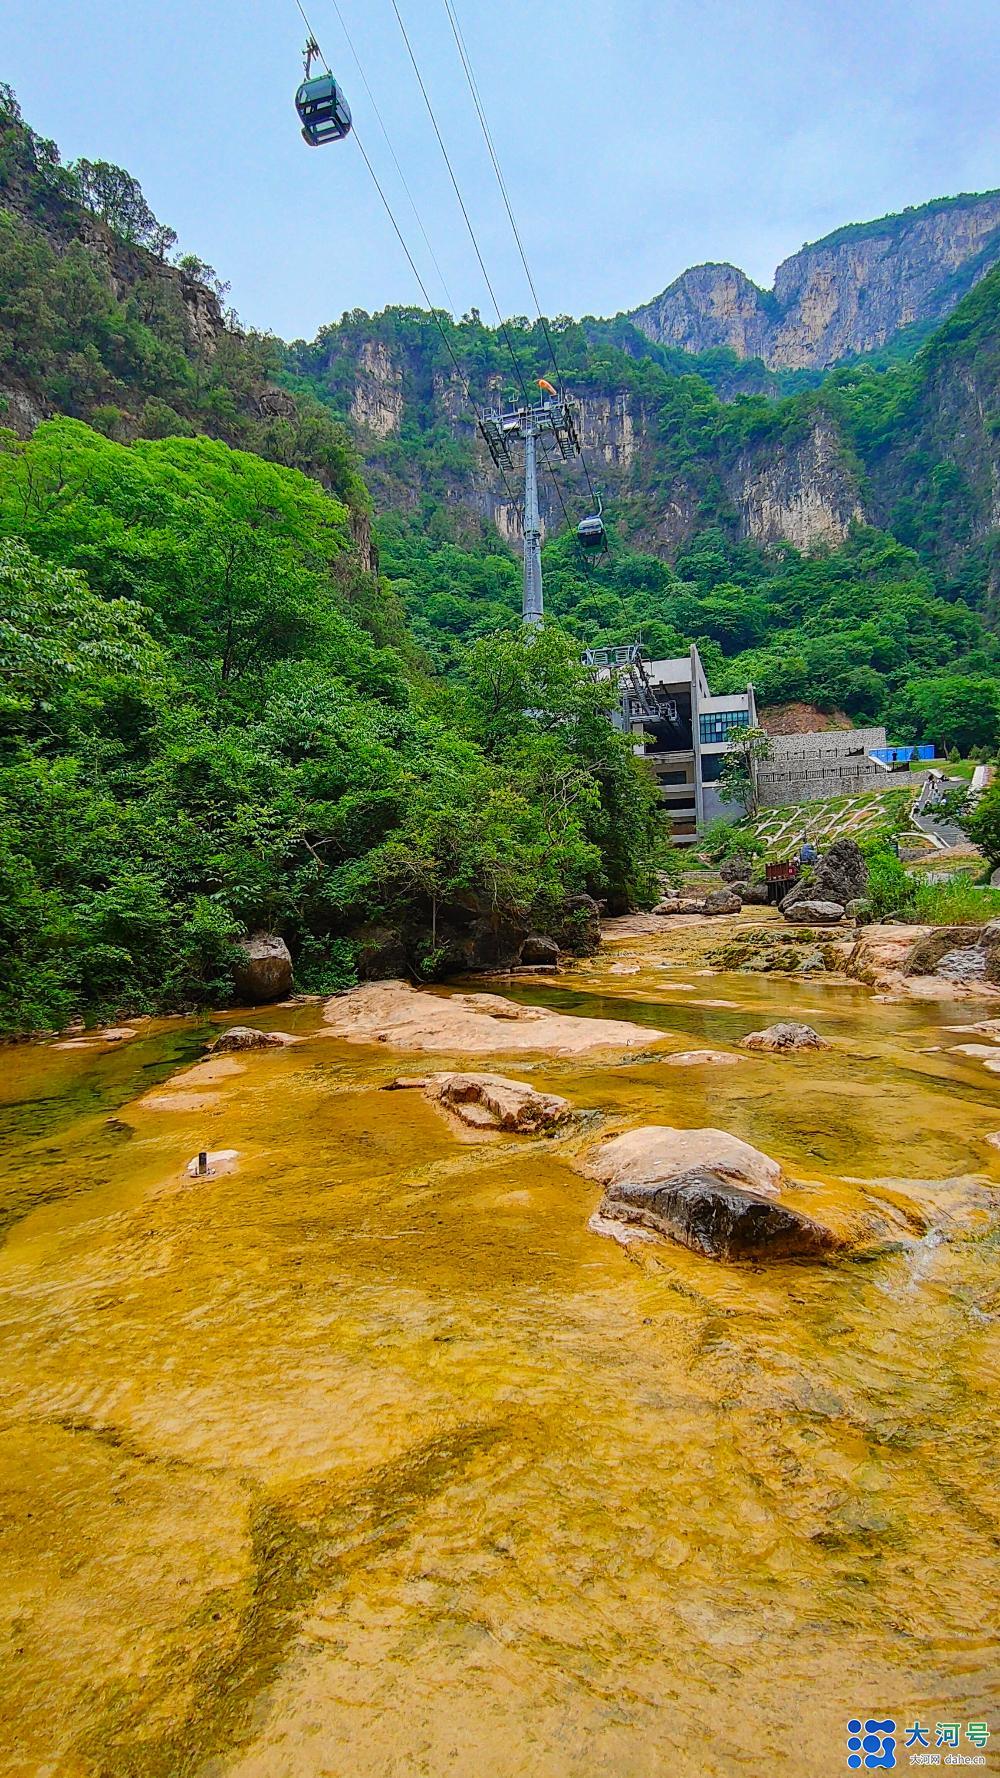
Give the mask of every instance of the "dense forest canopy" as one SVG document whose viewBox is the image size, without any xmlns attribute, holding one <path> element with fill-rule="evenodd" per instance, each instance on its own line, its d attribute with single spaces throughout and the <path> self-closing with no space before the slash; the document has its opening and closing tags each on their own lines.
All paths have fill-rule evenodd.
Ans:
<svg viewBox="0 0 1000 1778">
<path fill-rule="evenodd" d="M 574 936 L 566 902 L 580 893 L 649 898 L 657 839 L 652 793 L 627 744 L 606 720 L 610 694 L 580 668 L 574 643 L 553 629 L 533 648 L 517 633 L 461 657 L 451 690 L 432 682 L 390 590 L 363 574 L 351 549 L 345 510 L 309 478 L 204 438 L 121 445 L 70 419 L 44 423 L 26 444 L 7 433 L 0 456 L 0 943 L 5 1025 L 18 1029 L 91 1013 L 183 1006 L 230 996 L 233 939 L 264 925 L 287 935 L 301 986 L 329 989 L 351 979 L 364 930 L 381 921 L 403 935 L 413 969 L 431 974 L 449 966 L 449 920 L 458 911 Z"/>
</svg>

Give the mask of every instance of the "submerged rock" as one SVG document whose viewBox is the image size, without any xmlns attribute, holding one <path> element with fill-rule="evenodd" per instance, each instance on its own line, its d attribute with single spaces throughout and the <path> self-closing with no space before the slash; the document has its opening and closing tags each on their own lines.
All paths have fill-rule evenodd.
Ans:
<svg viewBox="0 0 1000 1778">
<path fill-rule="evenodd" d="M 662 1235 L 708 1257 L 728 1260 L 825 1256 L 839 1245 L 836 1235 L 821 1224 L 759 1192 L 752 1191 L 706 1166 L 696 1166 L 657 1183 L 618 1182 L 607 1187 L 598 1214 L 602 1222 L 635 1225 Z"/>
<path fill-rule="evenodd" d="M 544 1133 L 567 1123 L 574 1116 L 569 1102 L 560 1096 L 541 1092 L 528 1083 L 499 1075 L 467 1073 L 441 1073 L 426 1077 L 395 1080 L 390 1089 L 420 1088 L 428 1099 L 452 1113 L 470 1128 L 525 1133 Z"/>
<path fill-rule="evenodd" d="M 776 1052 L 815 1050 L 824 1050 L 832 1047 L 809 1025 L 796 1022 L 778 1022 L 772 1026 L 747 1035 L 741 1041 L 741 1047 L 752 1050 Z"/>
<path fill-rule="evenodd" d="M 723 1052 L 711 1049 L 701 1049 L 677 1053 L 665 1058 L 669 1066 L 696 1066 L 701 1065 L 714 1066 L 735 1065 L 743 1059 L 730 1052 Z"/>
<path fill-rule="evenodd" d="M 287 946 L 282 938 L 272 934 L 259 934 L 239 942 L 239 955 L 233 969 L 234 979 L 238 995 L 250 1005 L 264 1004 L 287 997 L 292 985 L 292 959 Z"/>
<path fill-rule="evenodd" d="M 245 1051 L 288 1046 L 299 1040 L 289 1034 L 275 1031 L 262 1031 L 249 1027 L 232 1027 L 223 1033 L 210 1047 L 211 1053 L 222 1053 L 230 1051 Z"/>
</svg>

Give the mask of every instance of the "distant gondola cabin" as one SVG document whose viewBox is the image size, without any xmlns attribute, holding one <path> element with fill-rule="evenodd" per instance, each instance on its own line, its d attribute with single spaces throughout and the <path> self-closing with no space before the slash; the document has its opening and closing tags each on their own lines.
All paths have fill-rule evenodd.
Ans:
<svg viewBox="0 0 1000 1778">
<path fill-rule="evenodd" d="M 350 109 L 341 89 L 333 76 L 327 73 L 303 81 L 296 95 L 296 107 L 302 126 L 302 135 L 307 144 L 316 147 L 344 139 L 351 130 L 352 120 Z"/>
</svg>

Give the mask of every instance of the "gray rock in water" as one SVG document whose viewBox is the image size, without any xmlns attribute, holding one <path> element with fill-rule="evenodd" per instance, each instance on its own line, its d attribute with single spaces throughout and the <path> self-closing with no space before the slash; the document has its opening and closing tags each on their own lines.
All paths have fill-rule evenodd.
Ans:
<svg viewBox="0 0 1000 1778">
<path fill-rule="evenodd" d="M 651 1230 L 706 1256 L 726 1260 L 805 1257 L 823 1257 L 840 1245 L 832 1230 L 769 1197 L 741 1187 L 707 1167 L 694 1167 L 659 1183 L 615 1183 L 607 1187 L 599 1210 L 599 1218 Z"/>
<path fill-rule="evenodd" d="M 752 1050 L 780 1052 L 827 1049 L 831 1047 L 813 1028 L 803 1023 L 789 1021 L 777 1023 L 760 1031 L 749 1034 L 741 1040 L 741 1047 Z"/>
<path fill-rule="evenodd" d="M 741 898 L 745 905 L 758 906 L 768 905 L 768 893 L 766 884 L 761 882 L 749 882 L 740 889 Z"/>
<path fill-rule="evenodd" d="M 246 1051 L 286 1046 L 293 1041 L 286 1033 L 261 1031 L 250 1027 L 232 1027 L 223 1033 L 210 1047 L 212 1053 L 223 1053 L 229 1051 Z"/>
<path fill-rule="evenodd" d="M 233 973 L 237 994 L 250 1005 L 264 1004 L 284 998 L 291 990 L 293 973 L 291 955 L 283 939 L 274 934 L 259 934 L 239 942 L 238 949 L 239 954 L 233 968 Z"/>
<path fill-rule="evenodd" d="M 709 915 L 727 915 L 739 912 L 742 906 L 741 897 L 731 889 L 724 888 L 711 893 L 705 898 L 703 911 Z"/>
</svg>

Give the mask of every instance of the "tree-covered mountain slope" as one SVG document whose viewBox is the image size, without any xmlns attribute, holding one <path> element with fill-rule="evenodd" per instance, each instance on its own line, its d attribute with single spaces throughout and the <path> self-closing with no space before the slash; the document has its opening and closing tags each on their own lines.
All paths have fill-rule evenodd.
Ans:
<svg viewBox="0 0 1000 1778">
<path fill-rule="evenodd" d="M 594 478 L 613 507 L 618 537 L 625 546 L 671 560 L 707 528 L 719 528 L 729 541 L 810 552 L 840 547 L 859 522 L 891 531 L 918 550 L 942 582 L 989 611 L 999 595 L 997 534 L 1000 523 L 1000 463 L 997 362 L 1000 345 L 1000 273 L 999 267 L 982 279 L 909 363 L 845 365 L 813 388 L 780 398 L 717 388 L 725 366 L 664 352 L 660 358 L 638 352 L 627 329 L 564 320 L 549 324 L 560 369 L 579 410 L 580 430 Z M 519 524 L 516 480 L 501 481 L 477 433 L 475 409 L 511 397 L 553 370 L 542 326 L 513 321 L 502 335 L 471 316 L 457 323 L 416 310 L 391 309 L 373 317 L 358 311 L 287 351 L 292 387 L 314 392 L 353 430 L 379 510 L 400 515 L 426 536 L 469 543 L 493 533 L 515 540 Z M 542 479 L 543 516 L 552 535 L 583 510 L 591 497 L 579 463 L 555 460 Z"/>
</svg>

